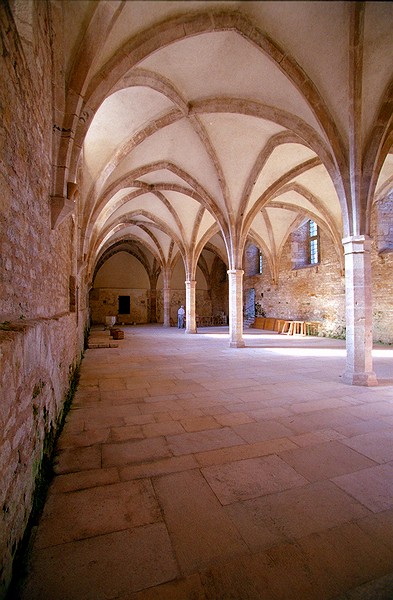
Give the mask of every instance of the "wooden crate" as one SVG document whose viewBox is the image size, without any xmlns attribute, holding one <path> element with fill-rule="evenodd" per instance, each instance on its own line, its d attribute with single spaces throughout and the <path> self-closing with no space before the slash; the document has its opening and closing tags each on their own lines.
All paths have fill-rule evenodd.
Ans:
<svg viewBox="0 0 393 600">
<path fill-rule="evenodd" d="M 112 336 L 114 340 L 124 339 L 124 331 L 119 329 L 112 329 L 111 332 L 111 336 Z"/>
</svg>

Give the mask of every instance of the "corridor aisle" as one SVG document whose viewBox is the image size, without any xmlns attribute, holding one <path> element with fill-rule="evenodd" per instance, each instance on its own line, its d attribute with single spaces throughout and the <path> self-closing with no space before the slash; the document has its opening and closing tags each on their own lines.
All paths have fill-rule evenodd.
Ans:
<svg viewBox="0 0 393 600">
<path fill-rule="evenodd" d="M 393 599 L 393 350 L 382 347 L 376 349 L 375 369 L 381 385 L 374 388 L 346 386 L 340 380 L 345 358 L 343 341 L 309 337 L 292 339 L 269 332 L 245 331 L 246 348 L 228 348 L 228 328 L 206 328 L 193 335 L 156 325 L 125 327 L 125 337 L 116 348 L 87 349 L 83 360 L 78 388 L 58 444 L 54 477 L 39 525 L 34 533 L 26 578 L 18 597 L 23 600 L 311 600 L 375 598 Z M 96 329 L 92 334 L 103 338 L 109 334 Z"/>
</svg>

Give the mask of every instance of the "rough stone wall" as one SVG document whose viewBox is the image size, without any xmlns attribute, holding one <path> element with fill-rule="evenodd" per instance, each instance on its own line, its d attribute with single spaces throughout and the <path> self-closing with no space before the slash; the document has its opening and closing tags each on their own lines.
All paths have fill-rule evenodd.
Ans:
<svg viewBox="0 0 393 600">
<path fill-rule="evenodd" d="M 320 332 L 324 335 L 341 337 L 345 331 L 345 285 L 344 278 L 340 272 L 337 254 L 330 239 L 324 233 L 320 232 L 321 261 L 319 265 L 296 269 L 292 269 L 292 239 L 288 240 L 284 247 L 280 264 L 278 283 L 273 285 L 267 259 L 263 261 L 263 274 L 244 278 L 245 289 L 254 288 L 256 302 L 259 302 L 267 317 L 272 317 L 286 319 L 317 321 L 321 322 Z M 250 258 L 252 265 L 245 264 L 245 273 L 250 272 L 254 269 L 255 258 L 251 253 Z"/>
<path fill-rule="evenodd" d="M 393 190 L 384 198 L 380 200 L 373 206 L 372 217 L 372 228 L 373 238 L 375 239 L 378 252 L 393 252 Z"/>
<path fill-rule="evenodd" d="M 75 323 L 75 317 L 70 314 L 56 319 L 42 319 L 11 323 L 4 329 L 0 330 L 1 363 L 0 380 L 0 414 L 1 418 L 0 437 L 0 571 L 1 575 L 0 598 L 4 598 L 12 573 L 12 563 L 30 516 L 37 479 L 41 475 L 42 461 L 51 450 L 66 395 L 79 360 L 75 350 L 77 345 Z M 64 330 L 70 333 L 65 344 Z"/>
<path fill-rule="evenodd" d="M 371 257 L 372 265 L 373 305 L 373 338 L 374 342 L 393 344 L 393 231 L 393 200 L 392 195 L 384 201 L 373 206 L 371 223 L 372 249 L 372 253 Z"/>
<path fill-rule="evenodd" d="M 52 125 L 51 52 L 49 40 L 49 28 L 46 2 L 37 2 L 35 21 L 35 72 L 30 72 L 6 5 L 2 5 L 2 60 L 0 94 L 0 102 L 2 118 L 0 124 L 0 147 L 2 159 L 0 166 L 1 211 L 0 264 L 3 280 L 0 289 L 0 321 L 58 314 L 68 310 L 68 278 L 71 273 L 72 251 L 68 242 L 74 224 L 70 218 L 55 232 L 51 231 L 50 212 L 50 200 Z"/>
<path fill-rule="evenodd" d="M 59 228 L 52 232 L 50 216 L 52 121 L 52 87 L 49 4 L 45 2 L 33 2 L 31 46 L 35 61 L 27 61 L 7 2 L 0 2 L 0 115 L 0 336 L 0 508 L 0 599 L 4 598 L 11 575 L 13 558 L 24 533 L 32 509 L 33 493 L 45 448 L 53 437 L 69 387 L 69 378 L 81 356 L 85 313 L 70 313 L 70 279 L 75 261 L 72 240 L 76 226 L 70 217 Z"/>
<path fill-rule="evenodd" d="M 213 310 L 211 296 L 208 290 L 196 290 L 196 316 L 207 316 L 209 317 L 213 315 Z"/>
<path fill-rule="evenodd" d="M 213 263 L 211 275 L 210 279 L 211 283 L 211 303 L 213 316 L 219 313 L 223 313 L 228 316 L 229 307 L 228 309 L 229 301 L 229 297 L 227 269 L 226 265 L 217 256 Z"/>
<path fill-rule="evenodd" d="M 212 316 L 212 307 L 210 295 L 208 290 L 200 290 L 196 289 L 196 313 L 199 315 L 208 316 Z M 170 312 L 171 325 L 177 324 L 177 311 L 181 304 L 186 305 L 186 293 L 185 289 L 181 290 L 171 289 Z M 164 315 L 163 294 L 163 290 L 157 290 L 157 323 L 164 323 Z"/>
<path fill-rule="evenodd" d="M 330 240 L 324 233 L 320 231 L 321 263 L 318 265 L 292 270 L 292 261 L 293 239 L 285 245 L 280 265 L 278 285 L 273 285 L 267 260 L 264 260 L 263 274 L 252 276 L 246 274 L 255 272 L 255 252 L 245 252 L 245 289 L 255 288 L 255 300 L 260 303 L 268 317 L 321 321 L 320 335 L 339 337 L 345 336 L 345 278 L 340 274 L 337 254 Z M 382 213 L 378 210 L 377 204 L 373 209 L 371 234 L 373 239 L 371 260 L 372 264 L 373 308 L 373 341 L 393 345 L 393 252 L 378 252 L 379 237 L 376 232 L 381 230 L 381 223 L 378 227 L 378 217 L 386 220 L 387 203 Z"/>
<path fill-rule="evenodd" d="M 91 320 L 92 324 L 105 324 L 105 318 L 108 316 L 117 316 L 117 322 L 142 324 L 149 322 L 150 296 L 150 291 L 146 289 L 115 288 L 94 288 L 90 294 L 90 298 Z M 119 296 L 130 296 L 130 315 L 119 315 L 118 310 L 118 300 Z"/>
</svg>

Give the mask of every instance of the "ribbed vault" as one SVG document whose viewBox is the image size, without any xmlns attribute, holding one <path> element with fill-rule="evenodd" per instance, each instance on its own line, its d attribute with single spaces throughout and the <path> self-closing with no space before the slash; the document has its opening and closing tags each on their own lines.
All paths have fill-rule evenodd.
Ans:
<svg viewBox="0 0 393 600">
<path fill-rule="evenodd" d="M 64 3 L 63 13 L 73 32 L 67 43 L 67 82 L 65 122 L 73 115 L 75 136 L 61 143 L 59 151 L 67 155 L 67 178 L 78 182 L 80 223 L 79 254 L 87 259 L 86 277 L 90 282 L 107 249 L 130 237 L 150 250 L 162 268 L 169 268 L 181 256 L 191 278 L 202 250 L 213 236 L 221 236 L 228 268 L 240 269 L 247 237 L 258 240 L 276 274 L 282 248 L 296 224 L 306 216 L 315 220 L 332 239 L 343 269 L 342 238 L 350 234 L 367 233 L 372 200 L 392 185 L 393 165 L 388 153 L 391 149 L 391 114 L 392 88 L 389 71 L 370 72 L 372 60 L 386 61 L 387 43 L 371 44 L 371 39 L 385 42 L 390 34 L 386 21 L 392 10 L 369 3 L 345 3 L 179 2 L 113 2 Z M 359 182 L 351 170 L 363 160 L 365 181 Z M 355 128 L 373 142 L 367 146 L 354 135 Z M 359 77 L 365 90 L 372 86 L 373 94 L 362 95 Z"/>
</svg>

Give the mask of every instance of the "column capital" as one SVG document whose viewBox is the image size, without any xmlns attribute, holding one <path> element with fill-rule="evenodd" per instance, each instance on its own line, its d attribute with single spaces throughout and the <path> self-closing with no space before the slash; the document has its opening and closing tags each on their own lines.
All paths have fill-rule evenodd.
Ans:
<svg viewBox="0 0 393 600">
<path fill-rule="evenodd" d="M 363 235 L 359 235 L 357 236 L 349 236 L 342 239 L 342 243 L 344 247 L 344 253 L 349 254 L 369 252 L 371 251 L 371 237 Z"/>
<path fill-rule="evenodd" d="M 227 274 L 230 275 L 234 275 L 238 274 L 242 275 L 244 274 L 244 270 L 240 269 L 229 269 L 231 270 L 227 270 Z"/>
</svg>

